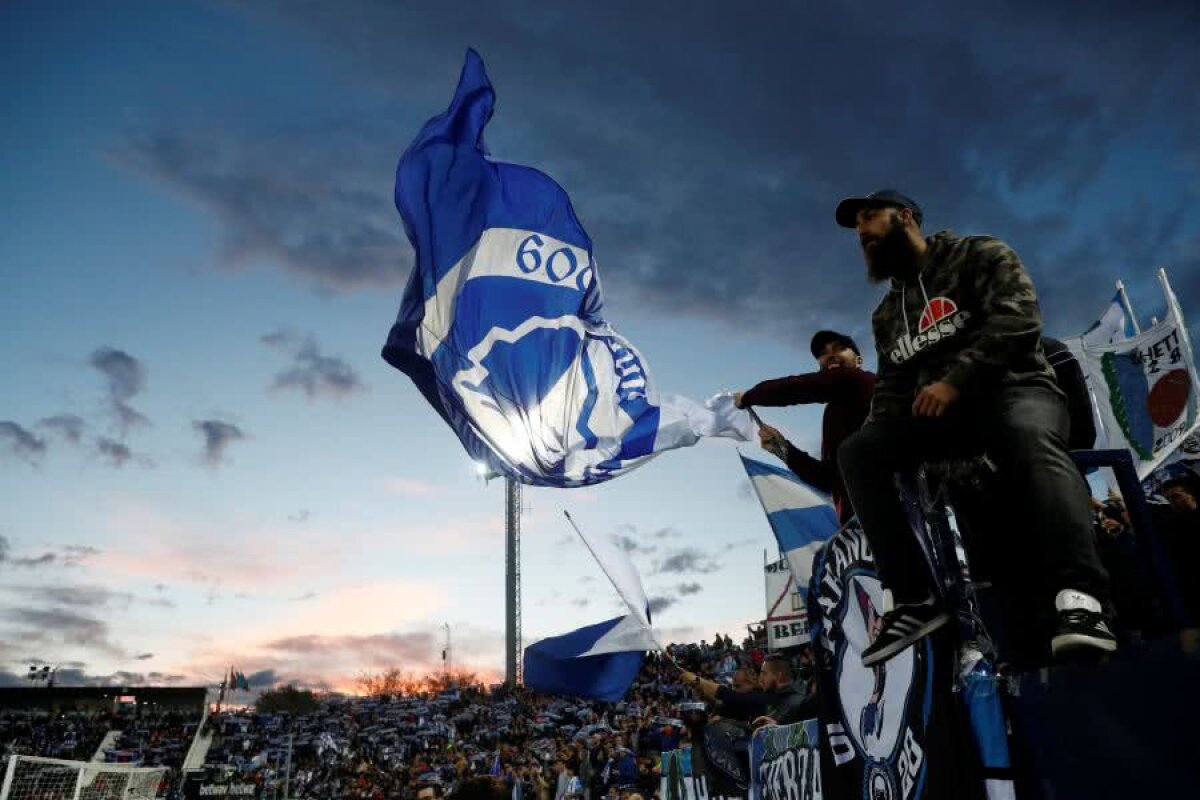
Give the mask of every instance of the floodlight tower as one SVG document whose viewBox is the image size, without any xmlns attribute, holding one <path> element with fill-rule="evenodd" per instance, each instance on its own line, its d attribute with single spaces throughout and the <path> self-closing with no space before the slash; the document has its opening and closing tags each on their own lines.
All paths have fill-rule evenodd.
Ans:
<svg viewBox="0 0 1200 800">
<path fill-rule="evenodd" d="M 505 477 L 506 493 L 506 662 L 505 681 L 510 687 L 522 684 L 522 659 L 520 591 L 520 538 L 521 488 L 519 483 L 510 477 Z"/>
</svg>

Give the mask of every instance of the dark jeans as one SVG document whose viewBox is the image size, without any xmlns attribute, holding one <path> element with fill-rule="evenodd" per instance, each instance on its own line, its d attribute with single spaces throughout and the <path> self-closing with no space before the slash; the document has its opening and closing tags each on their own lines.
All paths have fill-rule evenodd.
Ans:
<svg viewBox="0 0 1200 800">
<path fill-rule="evenodd" d="M 1067 451 L 1068 413 L 1062 396 L 1051 387 L 1035 384 L 999 387 L 987 397 L 952 407 L 945 417 L 882 418 L 871 422 L 843 443 L 839 451 L 839 462 L 847 491 L 872 549 L 883 584 L 892 591 L 896 603 L 915 602 L 929 596 L 932 586 L 929 569 L 901 505 L 894 479 L 897 472 L 912 470 L 922 462 L 961 458 L 987 452 L 999 470 L 1006 493 L 999 501 L 1017 506 L 1007 542 L 999 546 L 1017 549 L 1027 560 L 1027 590 L 1048 603 L 1060 589 L 1070 588 L 1090 594 L 1108 608 L 1108 578 L 1097 555 L 1089 508 L 1089 490 Z"/>
</svg>

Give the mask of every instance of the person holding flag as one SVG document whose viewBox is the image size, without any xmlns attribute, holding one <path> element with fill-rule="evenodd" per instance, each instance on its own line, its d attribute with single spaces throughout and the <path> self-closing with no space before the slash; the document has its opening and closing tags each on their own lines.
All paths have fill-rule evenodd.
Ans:
<svg viewBox="0 0 1200 800">
<path fill-rule="evenodd" d="M 876 378 L 875 374 L 864 369 L 860 350 L 851 337 L 831 330 L 820 330 L 811 338 L 810 350 L 819 367 L 817 372 L 795 375 L 761 382 L 752 388 L 733 396 L 738 408 L 771 407 L 818 403 L 826 404 L 823 416 L 820 460 L 797 448 L 772 426 L 761 423 L 759 433 L 761 446 L 784 462 L 801 480 L 814 488 L 831 496 L 841 523 L 847 522 L 854 514 L 846 494 L 836 459 L 838 450 L 844 440 L 862 426 L 868 415 Z"/>
<path fill-rule="evenodd" d="M 1020 504 L 1023 520 L 1011 530 L 1023 540 L 1012 543 L 1029 557 L 1023 580 L 1038 607 L 1057 612 L 1050 648 L 1056 656 L 1079 650 L 1113 651 L 1117 644 L 1109 623 L 1109 580 L 1097 554 L 1091 523 L 1088 489 L 1067 450 L 1069 423 L 1066 402 L 1040 344 L 1041 314 L 1034 285 L 1016 253 L 1003 242 L 988 236 L 959 237 L 945 230 L 927 238 L 921 231 L 922 211 L 913 199 L 893 190 L 843 200 L 834 212 L 837 224 L 856 231 L 871 282 L 889 281 L 890 290 L 873 314 L 873 331 L 880 359 L 869 422 L 841 446 L 839 457 L 846 489 L 871 546 L 884 586 L 891 591 L 896 606 L 884 614 L 878 635 L 861 657 L 865 667 L 890 658 L 949 621 L 949 614 L 935 603 L 930 573 L 893 483 L 896 474 L 928 461 L 987 453 L 997 466 L 1014 504 Z"/>
</svg>

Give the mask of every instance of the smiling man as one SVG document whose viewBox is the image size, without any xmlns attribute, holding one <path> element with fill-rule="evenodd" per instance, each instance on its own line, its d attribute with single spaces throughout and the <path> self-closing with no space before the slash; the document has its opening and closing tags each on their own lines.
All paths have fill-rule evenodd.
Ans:
<svg viewBox="0 0 1200 800">
<path fill-rule="evenodd" d="M 765 424 L 760 427 L 760 445 L 779 458 L 804 482 L 831 495 L 842 524 L 854 515 L 847 498 L 836 459 L 839 447 L 845 439 L 860 428 L 868 415 L 876 375 L 862 368 L 863 360 L 857 345 L 848 335 L 824 329 L 815 334 L 810 343 L 810 349 L 819 366 L 819 372 L 796 375 L 765 381 L 735 396 L 735 403 L 742 408 L 757 406 L 773 407 L 820 403 L 825 404 L 822 427 L 821 459 L 815 458 L 791 444 L 777 429 Z"/>
<path fill-rule="evenodd" d="M 1023 517 L 1006 546 L 1018 548 L 1028 562 L 1026 588 L 1053 619 L 1052 649 L 1056 656 L 1077 649 L 1115 650 L 1116 643 L 1107 621 L 1108 579 L 1098 558 L 1091 528 L 1087 487 L 1067 452 L 1069 421 L 1065 400 L 1040 346 L 1041 316 L 1034 286 L 1016 253 L 1002 241 L 986 236 L 959 237 L 945 230 L 927 238 L 921 233 L 922 212 L 915 201 L 891 189 L 841 201 L 834 216 L 839 225 L 856 230 L 871 283 L 890 282 L 889 291 L 873 314 L 873 329 L 880 363 L 869 422 L 841 446 L 839 457 L 847 492 L 872 548 L 883 583 L 891 591 L 896 607 L 884 614 L 875 642 L 862 653 L 865 667 L 883 661 L 945 624 L 950 615 L 935 604 L 930 574 L 896 492 L 894 476 L 923 462 L 987 453 L 998 467 L 1008 501 L 1019 506 Z"/>
</svg>

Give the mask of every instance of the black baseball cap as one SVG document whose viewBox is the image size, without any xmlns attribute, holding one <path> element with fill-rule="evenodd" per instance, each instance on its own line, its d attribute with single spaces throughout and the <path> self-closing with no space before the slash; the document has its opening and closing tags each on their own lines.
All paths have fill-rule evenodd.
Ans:
<svg viewBox="0 0 1200 800">
<path fill-rule="evenodd" d="M 810 347 L 811 352 L 814 358 L 819 358 L 821 353 L 829 342 L 835 342 L 854 351 L 856 354 L 861 356 L 861 352 L 852 338 L 846 335 L 830 330 L 822 330 L 815 333 L 811 340 Z"/>
<path fill-rule="evenodd" d="M 922 222 L 922 211 L 916 202 L 902 193 L 892 189 L 882 189 L 861 197 L 852 197 L 843 199 L 838 205 L 835 212 L 835 218 L 838 225 L 848 228 L 856 228 L 858 210 L 865 208 L 896 207 L 909 209 L 918 225 Z"/>
</svg>

